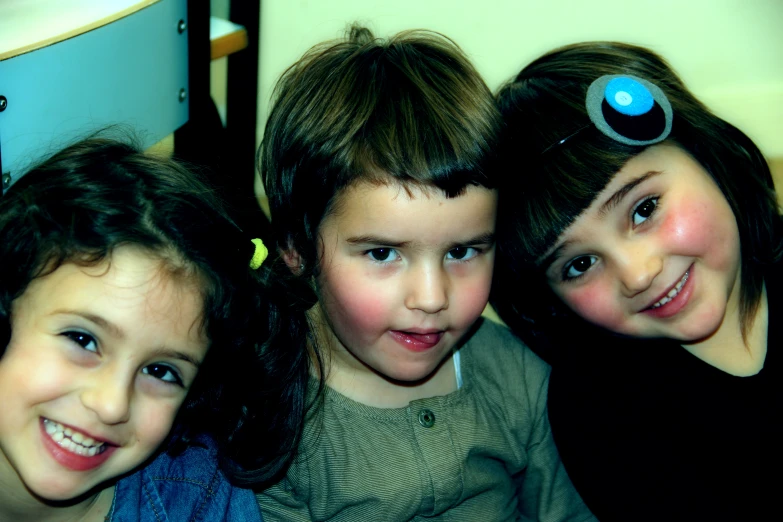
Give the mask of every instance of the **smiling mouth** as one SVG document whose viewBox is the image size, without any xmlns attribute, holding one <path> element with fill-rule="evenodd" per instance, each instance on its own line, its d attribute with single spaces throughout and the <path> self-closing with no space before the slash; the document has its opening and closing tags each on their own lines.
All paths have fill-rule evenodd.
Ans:
<svg viewBox="0 0 783 522">
<path fill-rule="evenodd" d="M 679 282 L 662 298 L 660 300 L 649 307 L 651 309 L 655 309 L 665 305 L 677 296 L 684 286 L 688 279 L 690 274 L 690 268 L 683 276 Z"/>
<path fill-rule="evenodd" d="M 60 447 L 72 453 L 87 457 L 91 457 L 103 453 L 107 448 L 107 443 L 97 441 L 90 437 L 54 421 L 43 418 L 45 431 L 54 442 Z"/>
</svg>

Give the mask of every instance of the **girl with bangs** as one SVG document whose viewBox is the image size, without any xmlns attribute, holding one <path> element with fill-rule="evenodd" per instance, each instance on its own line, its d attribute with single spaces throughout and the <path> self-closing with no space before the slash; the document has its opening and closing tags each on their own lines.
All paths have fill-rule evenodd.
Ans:
<svg viewBox="0 0 783 522">
<path fill-rule="evenodd" d="M 568 474 L 599 520 L 763 520 L 777 510 L 775 475 L 783 463 L 783 385 L 776 318 L 781 308 L 781 221 L 772 179 L 766 161 L 754 143 L 741 131 L 711 113 L 686 87 L 663 59 L 647 49 L 618 43 L 596 42 L 571 45 L 546 54 L 529 65 L 497 95 L 506 126 L 500 161 L 506 175 L 500 191 L 514 202 L 500 201 L 499 263 L 493 302 L 502 318 L 554 366 L 549 395 L 553 433 Z"/>
</svg>

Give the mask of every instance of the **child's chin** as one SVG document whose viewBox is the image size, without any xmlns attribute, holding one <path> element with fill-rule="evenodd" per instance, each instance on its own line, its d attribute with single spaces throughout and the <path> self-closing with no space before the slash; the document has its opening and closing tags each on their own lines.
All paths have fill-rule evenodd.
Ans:
<svg viewBox="0 0 783 522">
<path fill-rule="evenodd" d="M 413 386 L 424 383 L 434 375 L 440 366 L 439 363 L 434 365 L 421 366 L 410 368 L 397 368 L 384 373 L 386 379 L 394 383 L 409 386 Z"/>
<path fill-rule="evenodd" d="M 47 477 L 38 477 L 25 480 L 25 485 L 30 492 L 46 504 L 56 507 L 65 507 L 82 502 L 88 498 L 97 494 L 104 489 L 112 485 L 106 482 L 97 483 L 93 480 L 79 480 L 75 477 L 56 476 L 53 474 Z"/>
<path fill-rule="evenodd" d="M 56 485 L 45 484 L 37 485 L 33 485 L 27 484 L 29 490 L 46 503 L 54 507 L 66 507 L 81 502 L 91 495 L 95 494 L 94 489 L 82 484 L 74 484 L 70 487 L 66 484 L 61 483 Z"/>
</svg>

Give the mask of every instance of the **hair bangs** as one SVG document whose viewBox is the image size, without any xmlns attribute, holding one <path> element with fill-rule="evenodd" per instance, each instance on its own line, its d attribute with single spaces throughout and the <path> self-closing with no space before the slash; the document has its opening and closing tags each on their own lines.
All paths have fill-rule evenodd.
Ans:
<svg viewBox="0 0 783 522">
<path fill-rule="evenodd" d="M 503 87 L 498 94 L 498 103 L 506 124 L 499 157 L 506 161 L 500 168 L 510 171 L 519 157 L 524 157 L 528 166 L 514 169 L 519 171 L 518 178 L 513 184 L 517 190 L 513 197 L 519 200 L 511 203 L 517 210 L 509 212 L 515 228 L 514 237 L 520 244 L 521 261 L 533 265 L 551 249 L 559 237 L 593 201 L 628 160 L 643 149 L 618 143 L 597 131 L 588 118 L 585 107 L 585 86 L 579 82 L 529 75 L 521 75 L 517 80 Z"/>
<path fill-rule="evenodd" d="M 458 60 L 453 63 L 436 53 L 428 53 L 431 40 L 422 40 L 428 45 L 417 45 L 415 40 L 402 45 L 391 43 L 383 56 L 373 53 L 378 62 L 367 69 L 373 73 L 370 79 L 355 78 L 354 82 L 371 83 L 374 87 L 371 102 L 364 122 L 354 135 L 345 158 L 340 163 L 349 165 L 346 174 L 350 177 L 340 185 L 362 180 L 382 182 L 387 177 L 403 184 L 434 185 L 451 197 L 461 194 L 467 185 L 495 186 L 488 174 L 487 164 L 495 144 L 490 138 L 497 134 L 498 126 L 497 110 L 489 97 L 467 101 L 458 94 L 487 88 L 475 81 Z M 418 54 L 428 54 L 428 60 L 422 60 Z M 463 86 L 455 90 L 455 83 Z"/>
</svg>

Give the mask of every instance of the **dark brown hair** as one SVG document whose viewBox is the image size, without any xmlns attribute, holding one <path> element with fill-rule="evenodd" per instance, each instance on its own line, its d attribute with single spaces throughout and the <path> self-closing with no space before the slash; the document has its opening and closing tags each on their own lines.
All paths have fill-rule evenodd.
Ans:
<svg viewBox="0 0 783 522">
<path fill-rule="evenodd" d="M 605 136 L 591 124 L 585 104 L 586 91 L 592 82 L 603 75 L 630 74 L 652 82 L 664 92 L 671 104 L 674 116 L 672 131 L 666 142 L 674 144 L 692 155 L 713 178 L 726 198 L 738 223 L 741 245 L 742 280 L 740 302 L 743 333 L 749 328 L 758 306 L 763 286 L 763 267 L 778 260 L 783 249 L 778 206 L 768 165 L 756 145 L 738 129 L 716 116 L 691 93 L 664 59 L 646 48 L 616 42 L 588 42 L 566 46 L 548 53 L 528 65 L 510 82 L 500 89 L 497 98 L 505 122 L 499 164 L 504 171 L 500 205 L 498 271 L 492 301 L 501 316 L 515 329 L 525 330 L 565 318 L 569 314 L 548 288 L 536 264 L 562 233 L 592 202 L 627 161 L 646 147 L 625 145 Z"/>
<path fill-rule="evenodd" d="M 286 251 L 293 247 L 305 263 L 306 275 L 313 275 L 317 268 L 317 231 L 324 216 L 331 211 L 337 195 L 349 185 L 361 181 L 436 186 L 450 197 L 460 194 L 467 185 L 494 186 L 487 163 L 494 148 L 500 119 L 490 91 L 461 50 L 447 37 L 428 31 L 408 31 L 400 33 L 386 41 L 374 38 L 369 29 L 353 26 L 346 38 L 316 45 L 284 73 L 275 89 L 275 99 L 258 156 L 259 167 L 269 200 L 278 246 Z"/>
<path fill-rule="evenodd" d="M 0 199 L 0 358 L 10 338 L 12 305 L 33 279 L 50 273 L 63 263 L 93 265 L 110 259 L 113 251 L 124 244 L 138 246 L 195 281 L 205 301 L 201 324 L 211 346 L 176 420 L 169 447 L 175 454 L 202 433 L 213 435 L 221 451 L 223 467 L 237 483 L 252 484 L 267 481 L 284 472 L 293 455 L 301 432 L 303 405 L 301 394 L 309 377 L 305 338 L 299 337 L 298 321 L 304 323 L 304 310 L 295 311 L 282 300 L 287 291 L 276 284 L 282 279 L 269 272 L 269 263 L 255 271 L 248 267 L 254 247 L 225 211 L 223 203 L 198 173 L 175 162 L 143 154 L 136 146 L 101 138 L 93 138 L 71 145 L 27 173 Z"/>
</svg>

